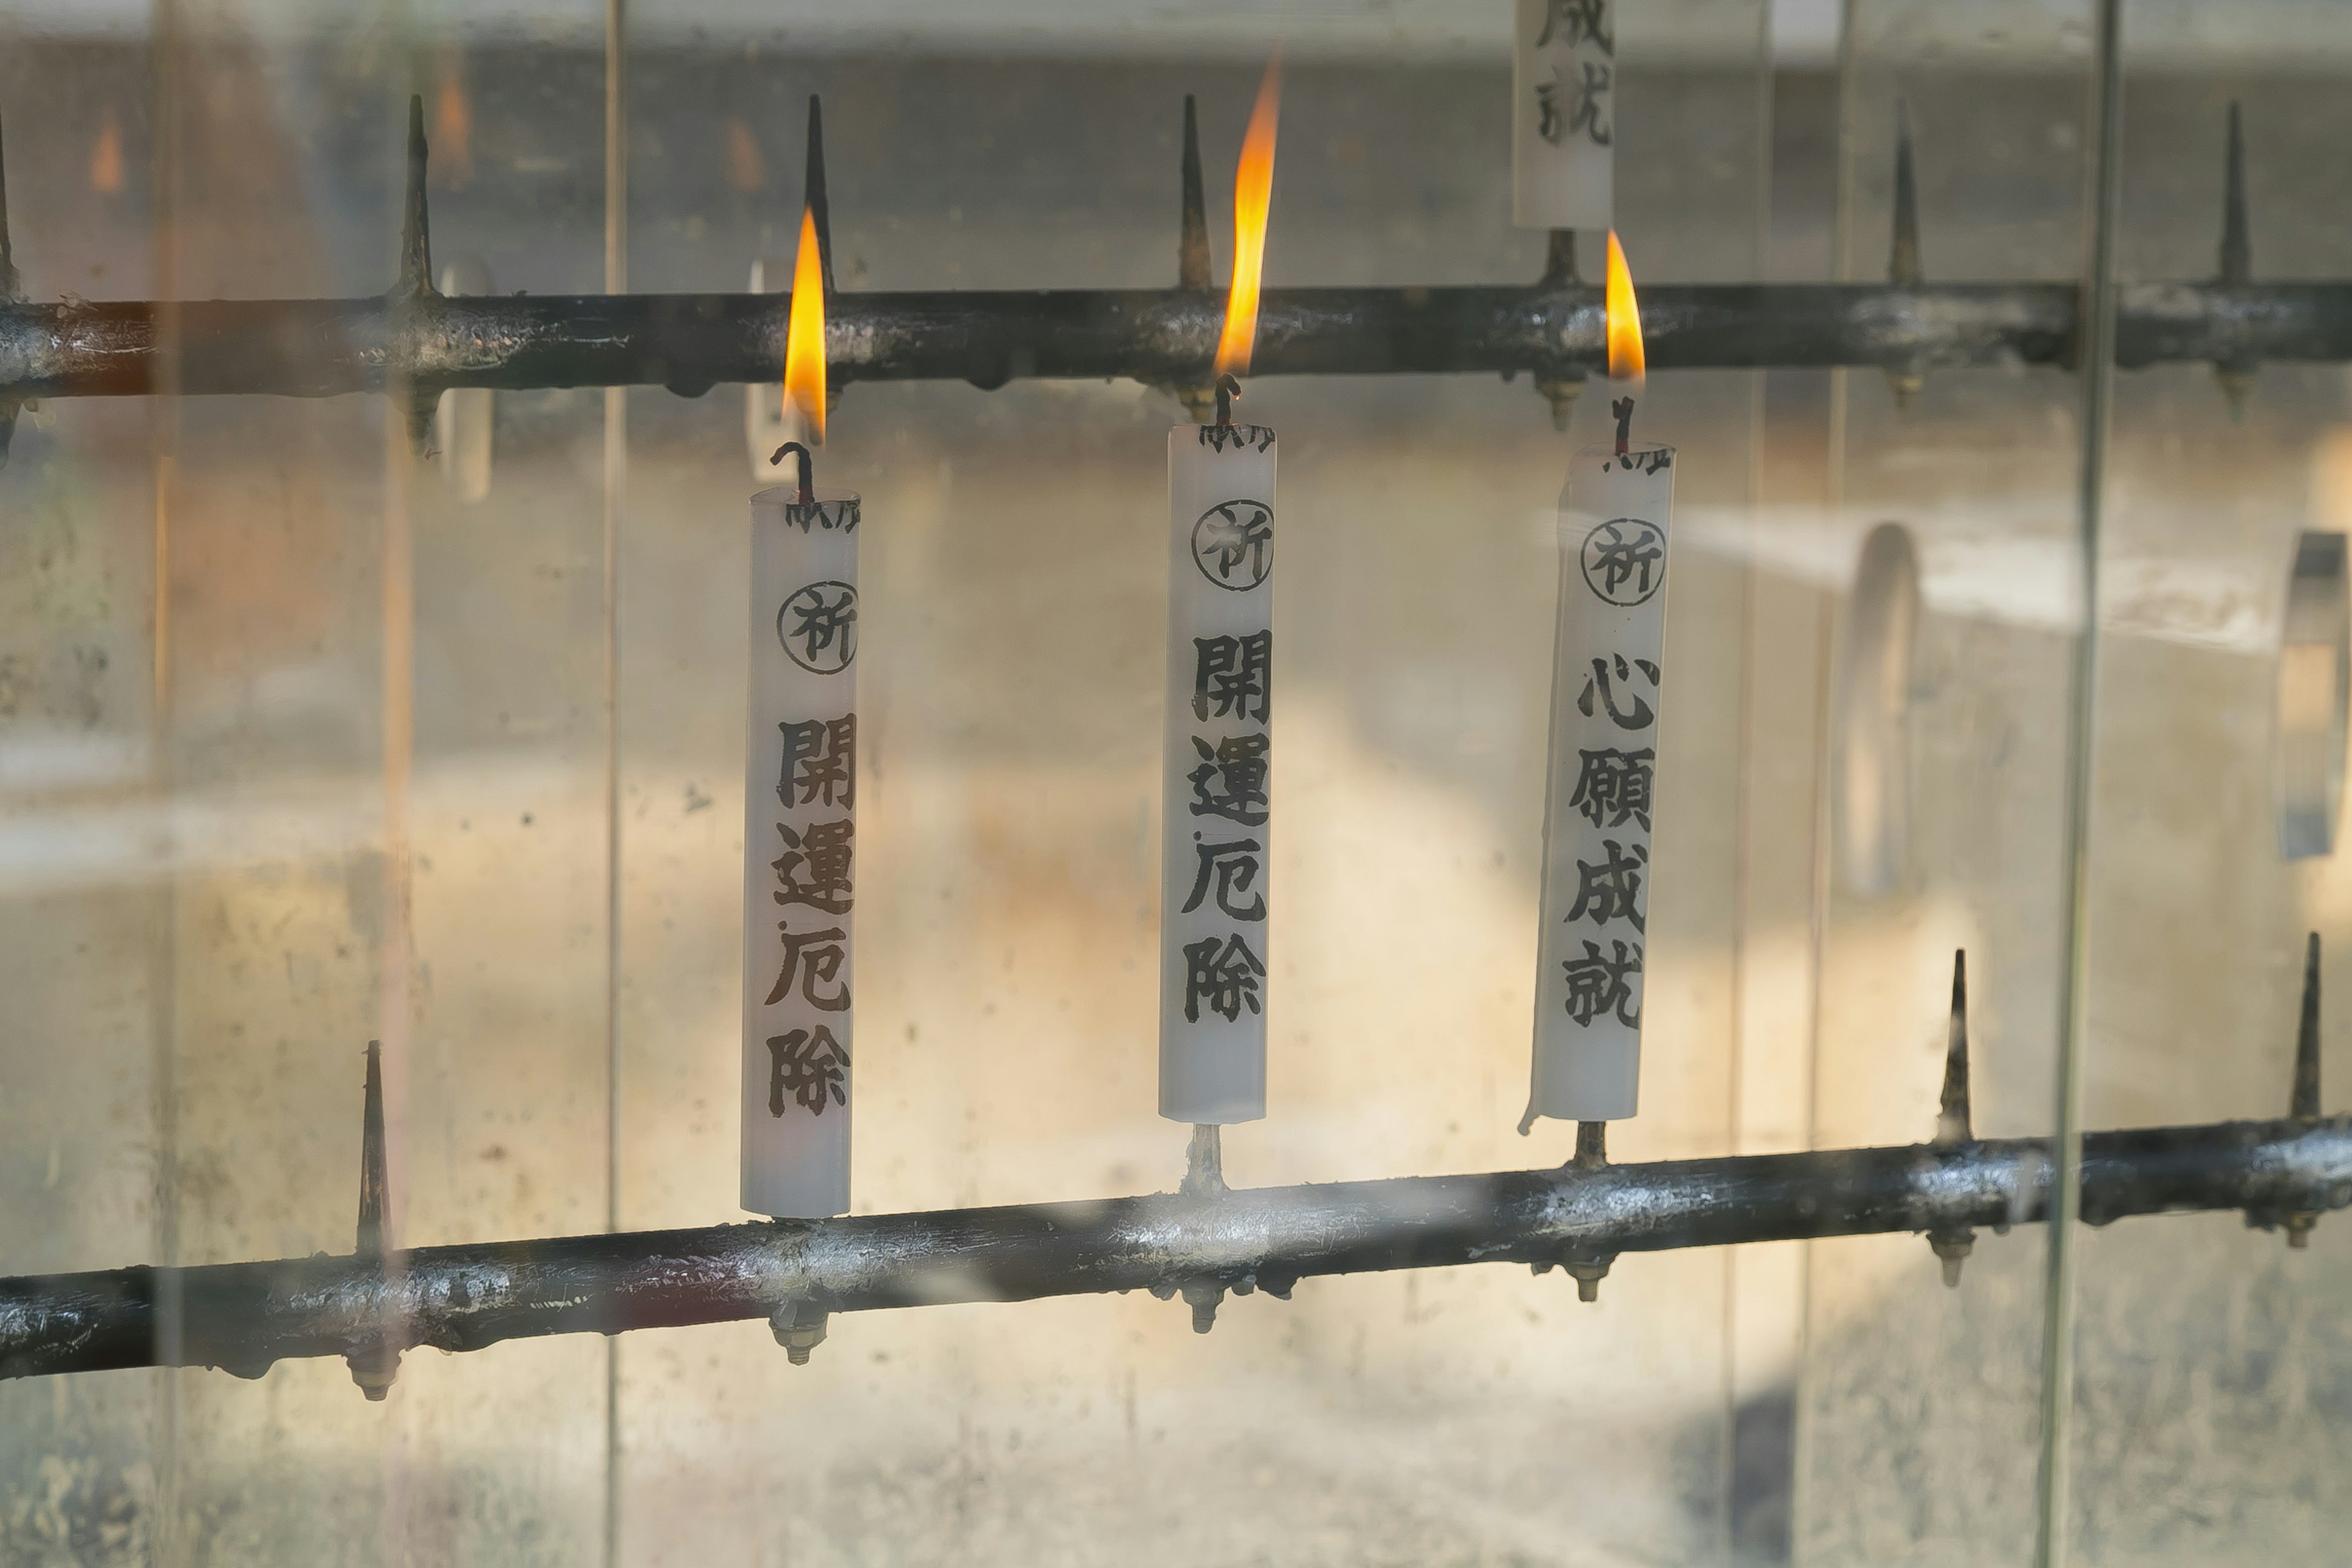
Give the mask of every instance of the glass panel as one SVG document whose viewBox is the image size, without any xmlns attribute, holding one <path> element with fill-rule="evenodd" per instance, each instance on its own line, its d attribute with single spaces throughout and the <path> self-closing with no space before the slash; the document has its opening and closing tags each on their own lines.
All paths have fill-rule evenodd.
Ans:
<svg viewBox="0 0 2352 1568">
<path fill-rule="evenodd" d="M 2073 373 L 2042 369 L 1928 374 L 1909 387 L 1874 372 L 1851 371 L 1822 417 L 1832 463 L 1825 506 L 1781 531 L 1787 571 L 1828 591 L 1835 653 L 1821 679 L 1828 803 L 1812 1140 L 1821 1148 L 1921 1142 L 1936 1128 L 1957 950 L 1967 952 L 1974 1131 L 1982 1137 L 2048 1136 L 2066 952 L 2065 801 L 2083 388 Z M 1922 1238 L 1899 1234 L 1813 1245 L 1810 1258 L 1797 1552 L 1803 1563 L 2019 1561 L 2033 1551 L 2046 1232 L 1977 1236 L 1954 1289 Z M 2092 7 L 2072 5 L 2021 13 L 1877 0 L 1855 7 L 1845 94 L 1843 276 L 1874 281 L 1889 275 L 1899 112 L 1913 136 L 1922 266 L 1929 280 L 2074 279 L 2082 274 Z M 1916 623 L 1889 630 L 1887 595 L 1907 553 L 1916 576 Z M 1887 661 L 1887 638 L 1908 643 L 1908 660 Z"/>
<path fill-rule="evenodd" d="M 502 481 L 487 502 L 463 501 L 436 465 L 413 466 L 383 397 L 62 399 L 22 426 L 6 475 L 8 632 L 6 962 L 29 1028 L 11 1051 L 7 1259 L 12 1271 L 347 1253 L 357 1207 L 362 1047 L 383 1041 L 396 1243 L 596 1229 L 605 1206 L 599 478 L 569 459 L 600 418 L 594 394 L 528 394 L 501 400 Z M 147 39 L 14 32 L 6 57 L 15 252 L 34 298 L 311 298 L 381 293 L 397 265 L 406 94 L 425 93 L 438 223 L 511 288 L 593 289 L 601 70 L 575 50 L 519 93 L 499 85 L 522 49 L 478 50 L 455 33 L 428 53 L 379 17 L 291 18 L 272 6 L 167 11 Z M 23 1561 L 577 1561 L 598 1546 L 604 1470 L 604 1346 L 583 1339 L 486 1359 L 410 1355 L 387 1405 L 367 1403 L 336 1358 L 285 1362 L 253 1384 L 213 1371 L 6 1383 L 5 1555 Z M 586 157 L 554 141 L 566 112 L 591 127 Z M 586 216 L 587 270 L 563 260 Z"/>
<path fill-rule="evenodd" d="M 172 931 L 167 797 L 151 693 L 154 408 L 142 401 L 84 400 L 19 415 L 0 497 L 0 831 L 7 846 L 0 890 L 0 986 L 10 999 L 0 1133 L 8 1152 L 0 1183 L 0 1240 L 10 1273 L 99 1267 L 158 1258 L 171 1235 L 156 1201 L 163 1186 L 155 1109 L 168 1080 Z M 38 168 L 18 153 L 9 190 L 15 259 L 28 292 L 152 296 L 159 268 L 149 243 L 154 107 L 141 54 L 24 38 L 14 30 L 0 55 L 0 92 L 16 134 L 37 119 L 53 127 L 59 153 Z M 91 1378 L 30 1379 L 0 1384 L 0 1542 L 11 1558 L 137 1562 L 154 1542 L 160 1373 L 142 1373 Z"/>
<path fill-rule="evenodd" d="M 2108 495 L 2108 575 L 2093 887 L 2093 1027 L 2083 1065 L 2085 1127 L 2277 1119 L 2288 1111 L 2307 932 L 2322 939 L 2324 976 L 2339 975 L 2351 900 L 2340 843 L 2285 842 L 2281 795 L 2304 775 L 2282 749 L 2306 705 L 2332 710 L 2339 684 L 2324 644 L 2316 690 L 2298 700 L 2294 647 L 2313 632 L 2289 623 L 2289 584 L 2300 538 L 2346 531 L 2344 372 L 2339 365 L 2273 365 L 2219 384 L 2211 368 L 2174 364 L 2118 376 Z M 2301 1251 L 2228 1214 L 2086 1230 L 2081 1239 L 2071 1534 L 2077 1561 L 2105 1564 L 2325 1557 L 2352 1510 L 2352 1490 L 2333 1458 L 2352 1344 L 2341 1309 L 2352 1266 L 2325 1224 Z M 2129 11 L 2120 262 L 2125 279 L 2211 276 L 2223 234 L 2225 150 L 2231 106 L 2242 104 L 2253 277 L 2263 279 L 2340 276 L 2342 181 L 2326 150 L 2339 139 L 2347 19 L 2334 8 L 2295 5 L 2246 15 L 2224 34 L 2165 6 Z"/>
</svg>

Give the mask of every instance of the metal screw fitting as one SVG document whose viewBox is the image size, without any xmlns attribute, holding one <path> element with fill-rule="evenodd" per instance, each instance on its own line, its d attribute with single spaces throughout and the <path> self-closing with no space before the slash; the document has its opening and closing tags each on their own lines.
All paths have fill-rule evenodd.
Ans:
<svg viewBox="0 0 2352 1568">
<path fill-rule="evenodd" d="M 396 1377 L 401 1358 L 398 1351 L 378 1341 L 345 1357 L 353 1381 L 370 1402 L 384 1402 Z"/>
<path fill-rule="evenodd" d="M 794 1365 L 808 1365 L 814 1351 L 826 1337 L 828 1313 L 800 1302 L 790 1302 L 779 1308 L 771 1320 L 772 1330 L 779 1344 L 786 1350 L 789 1362 Z"/>
</svg>

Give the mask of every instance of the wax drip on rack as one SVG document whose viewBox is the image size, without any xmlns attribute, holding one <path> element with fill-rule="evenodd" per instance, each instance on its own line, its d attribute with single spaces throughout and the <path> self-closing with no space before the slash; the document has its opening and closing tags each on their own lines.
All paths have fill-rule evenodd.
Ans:
<svg viewBox="0 0 2352 1568">
<path fill-rule="evenodd" d="M 1179 1191 L 1187 1196 L 1207 1196 L 1220 1194 L 1228 1190 L 1222 1171 L 1221 1126 L 1214 1124 L 1195 1124 L 1188 1150 L 1187 1172 Z"/>
<path fill-rule="evenodd" d="M 1612 400 L 1612 408 L 1616 423 L 1614 450 L 1616 455 L 1622 457 L 1629 454 L 1630 425 L 1636 402 L 1632 396 Z"/>
<path fill-rule="evenodd" d="M 1241 395 L 1241 388 L 1237 378 L 1229 373 L 1218 376 L 1215 388 L 1214 425 L 1221 428 L 1232 428 L 1232 403 Z"/>
<path fill-rule="evenodd" d="M 813 489 L 813 460 L 810 449 L 800 442 L 788 442 L 780 447 L 770 458 L 771 465 L 781 464 L 787 453 L 797 454 L 797 473 L 795 504 L 805 506 L 814 504 L 815 499 Z"/>
</svg>

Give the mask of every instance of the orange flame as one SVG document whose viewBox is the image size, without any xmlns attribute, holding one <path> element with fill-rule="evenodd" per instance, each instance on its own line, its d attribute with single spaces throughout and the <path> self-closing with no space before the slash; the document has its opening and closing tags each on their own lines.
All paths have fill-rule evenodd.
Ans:
<svg viewBox="0 0 2352 1568">
<path fill-rule="evenodd" d="M 801 410 L 810 446 L 824 444 L 825 429 L 825 357 L 823 271 L 813 212 L 804 206 L 792 289 L 782 394 L 787 413 L 795 405 Z"/>
<path fill-rule="evenodd" d="M 1645 374 L 1645 360 L 1639 310 L 1623 253 L 1613 229 L 1608 233 L 1605 289 L 1606 340 L 1610 378 L 1643 381 Z"/>
<path fill-rule="evenodd" d="M 1280 60 L 1277 55 L 1267 66 L 1246 131 L 1235 176 L 1234 223 L 1235 253 L 1226 313 L 1215 357 L 1214 374 L 1246 374 L 1250 367 L 1256 332 L 1262 267 L 1275 162 L 1280 89 Z"/>
</svg>

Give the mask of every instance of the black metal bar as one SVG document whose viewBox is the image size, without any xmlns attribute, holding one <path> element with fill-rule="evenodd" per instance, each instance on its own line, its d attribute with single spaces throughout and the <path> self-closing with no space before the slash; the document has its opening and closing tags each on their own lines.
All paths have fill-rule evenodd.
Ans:
<svg viewBox="0 0 2352 1568">
<path fill-rule="evenodd" d="M 1299 1277 L 1489 1262 L 1588 1264 L 1631 1253 L 1759 1241 L 2034 1223 L 2045 1217 L 2052 1172 L 2047 1140 L 2014 1140 L 1448 1176 L 420 1248 L 385 1261 L 326 1257 L 163 1270 L 150 1268 L 0 1281 L 0 1377 L 173 1363 L 214 1366 L 254 1377 L 282 1358 L 350 1354 L 379 1344 L 469 1352 L 508 1339 L 765 1319 L 815 1320 L 821 1313 L 1140 1289 L 1263 1289 L 1282 1296 Z M 2117 1131 L 2084 1139 L 2081 1216 L 2090 1223 L 2168 1211 L 2248 1209 L 2251 1219 L 2352 1205 L 2352 1118 Z M 154 1303 L 167 1289 L 184 1305 L 176 1337 L 161 1337 Z"/>
<path fill-rule="evenodd" d="M 404 385 L 510 389 L 655 384 L 694 396 L 720 383 L 765 382 L 781 374 L 790 294 L 488 297 L 188 302 L 176 307 L 180 392 L 320 396 Z M 1641 297 L 1651 370 L 1849 365 L 1925 369 L 2068 364 L 2076 331 L 2077 287 L 2056 283 L 1653 285 Z M 829 305 L 827 353 L 834 380 L 964 380 L 990 389 L 1017 378 L 1130 378 L 1155 384 L 1205 384 L 1223 313 L 1221 297 L 1183 289 L 845 294 Z M 1601 289 L 1582 288 L 1280 289 L 1264 295 L 1254 374 L 1533 373 L 1547 379 L 1605 367 Z M 2122 289 L 2117 363 L 2352 360 L 2352 283 L 2143 284 Z M 154 392 L 164 332 L 153 303 L 0 303 L 0 400 Z"/>
</svg>

